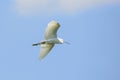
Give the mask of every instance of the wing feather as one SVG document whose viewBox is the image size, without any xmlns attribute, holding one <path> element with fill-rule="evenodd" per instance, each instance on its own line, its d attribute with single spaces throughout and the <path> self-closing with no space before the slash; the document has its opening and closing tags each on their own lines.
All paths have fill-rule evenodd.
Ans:
<svg viewBox="0 0 120 80">
<path fill-rule="evenodd" d="M 44 38 L 47 40 L 48 39 L 56 38 L 57 36 L 57 31 L 60 26 L 60 24 L 59 23 L 55 21 L 51 21 L 48 25 L 46 29 L 44 34 Z"/>
<path fill-rule="evenodd" d="M 44 43 L 46 44 L 41 44 L 40 57 L 41 60 L 50 52 L 54 45 L 55 44 L 49 43 Z"/>
</svg>

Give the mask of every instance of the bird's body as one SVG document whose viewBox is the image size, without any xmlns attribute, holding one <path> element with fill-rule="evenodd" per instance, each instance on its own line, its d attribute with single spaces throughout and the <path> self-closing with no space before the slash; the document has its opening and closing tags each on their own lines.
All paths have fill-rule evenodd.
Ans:
<svg viewBox="0 0 120 80">
<path fill-rule="evenodd" d="M 63 39 L 59 38 L 52 38 L 54 39 L 50 39 L 44 40 L 40 42 L 41 44 L 44 43 L 49 43 L 58 44 L 62 44 L 63 43 Z"/>
<path fill-rule="evenodd" d="M 40 59 L 43 59 L 50 51 L 54 46 L 56 44 L 63 44 L 64 43 L 63 39 L 57 37 L 57 31 L 60 26 L 60 24 L 59 23 L 55 21 L 50 21 L 52 22 L 48 23 L 48 25 L 45 31 L 44 36 L 44 40 L 43 40 L 39 43 L 33 44 L 33 46 L 41 45 L 40 55 Z"/>
</svg>

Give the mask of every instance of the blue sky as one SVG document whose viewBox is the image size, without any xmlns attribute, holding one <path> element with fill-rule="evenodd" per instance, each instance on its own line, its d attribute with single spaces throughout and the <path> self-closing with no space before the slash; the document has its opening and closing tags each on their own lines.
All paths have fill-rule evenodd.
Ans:
<svg viewBox="0 0 120 80">
<path fill-rule="evenodd" d="M 110 1 L 104 0 L 107 2 L 100 2 L 104 4 L 97 3 L 92 0 L 90 1 L 94 2 L 89 4 L 89 10 L 87 7 L 87 3 L 83 6 L 74 6 L 79 5 L 78 3 L 76 4 L 77 0 L 73 3 L 74 5 L 67 7 L 64 6 L 66 4 L 63 0 L 59 0 L 63 6 L 59 6 L 58 6 L 51 11 L 47 10 L 50 8 L 44 6 L 48 4 L 44 4 L 42 9 L 41 6 L 34 6 L 32 3 L 29 5 L 23 1 L 29 1 L 27 0 L 20 0 L 24 2 L 22 2 L 19 0 L 11 0 L 13 1 L 6 0 L 2 0 L 0 3 L 0 38 L 0 65 L 0 80 L 120 80 L 120 5 L 118 0 L 115 0 L 117 4 L 113 2 L 115 4 L 106 4 Z M 31 46 L 33 43 L 38 42 L 43 39 L 43 34 L 46 27 L 49 21 L 54 20 L 60 22 L 61 26 L 58 32 L 58 36 L 62 38 L 71 43 L 71 45 L 64 44 L 55 46 L 48 56 L 46 56 L 42 62 L 38 58 L 40 50 L 40 46 L 36 47 Z M 95 4 L 99 4 L 101 6 L 95 6 Z M 42 10 L 45 8 L 47 11 Z M 53 2 L 49 4 L 53 5 Z M 59 12 L 59 10 L 62 11 L 63 12 Z M 53 6 L 54 7 L 57 5 Z"/>
</svg>

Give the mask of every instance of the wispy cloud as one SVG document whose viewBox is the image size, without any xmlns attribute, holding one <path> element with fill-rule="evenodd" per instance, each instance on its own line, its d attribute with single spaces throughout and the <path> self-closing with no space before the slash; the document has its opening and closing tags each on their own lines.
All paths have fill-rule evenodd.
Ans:
<svg viewBox="0 0 120 80">
<path fill-rule="evenodd" d="M 78 11 L 86 9 L 91 7 L 100 5 L 109 4 L 120 3 L 120 0 L 14 0 L 16 1 L 15 3 L 15 7 L 18 13 L 19 12 L 21 14 L 29 14 L 38 13 L 45 14 L 50 13 L 48 14 L 53 13 L 60 13 L 64 14 L 65 13 L 74 13 Z"/>
</svg>

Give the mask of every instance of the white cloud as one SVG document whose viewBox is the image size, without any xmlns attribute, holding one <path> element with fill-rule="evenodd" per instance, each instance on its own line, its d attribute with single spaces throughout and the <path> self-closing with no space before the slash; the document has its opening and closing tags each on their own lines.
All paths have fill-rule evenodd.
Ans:
<svg viewBox="0 0 120 80">
<path fill-rule="evenodd" d="M 48 0 L 16 0 L 15 5 L 16 10 L 21 14 L 28 14 L 26 15 L 36 13 L 45 14 L 50 13 L 48 14 L 53 13 L 63 13 L 61 14 L 68 13 L 72 13 L 82 10 L 95 6 L 107 4 L 120 3 L 120 0 L 50 0 L 52 1 Z"/>
<path fill-rule="evenodd" d="M 35 12 L 38 10 L 43 11 L 43 10 L 46 6 L 47 4 L 48 6 L 48 0 L 16 0 L 15 5 L 16 10 L 21 14 L 27 14 Z"/>
<path fill-rule="evenodd" d="M 62 9 L 63 10 L 67 12 L 74 12 L 82 10 L 93 7 L 102 5 L 109 4 L 120 3 L 120 0 L 59 0 L 60 2 L 60 6 Z"/>
</svg>

